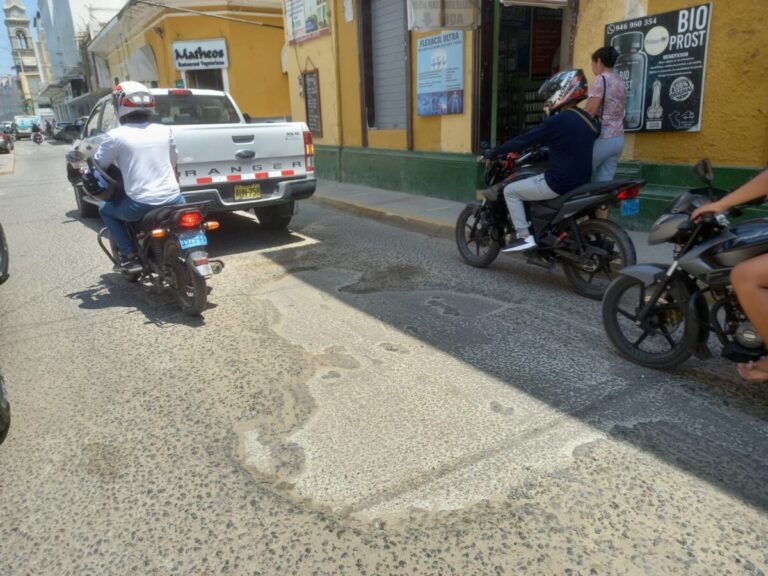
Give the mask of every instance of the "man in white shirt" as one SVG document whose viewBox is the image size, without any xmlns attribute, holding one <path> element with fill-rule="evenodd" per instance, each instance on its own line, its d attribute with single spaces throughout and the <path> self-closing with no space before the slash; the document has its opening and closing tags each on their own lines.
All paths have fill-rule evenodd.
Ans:
<svg viewBox="0 0 768 576">
<path fill-rule="evenodd" d="M 138 221 L 151 210 L 163 205 L 184 204 L 184 199 L 181 194 L 176 174 L 177 151 L 175 142 L 170 128 L 150 121 L 155 109 L 155 100 L 146 87 L 138 82 L 127 81 L 120 84 L 113 89 L 113 104 L 121 125 L 109 131 L 100 144 L 94 158 L 95 162 L 105 169 L 116 162 L 122 172 L 125 195 L 100 205 L 100 214 L 117 245 L 121 256 L 120 267 L 135 266 L 136 249 L 124 223 Z"/>
</svg>

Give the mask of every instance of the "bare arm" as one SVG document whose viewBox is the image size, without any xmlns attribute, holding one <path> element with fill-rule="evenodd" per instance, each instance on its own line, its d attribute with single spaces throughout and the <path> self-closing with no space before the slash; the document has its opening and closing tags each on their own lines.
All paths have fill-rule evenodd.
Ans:
<svg viewBox="0 0 768 576">
<path fill-rule="evenodd" d="M 590 114 L 591 116 L 596 117 L 598 113 L 602 99 L 602 97 L 593 96 L 588 98 L 584 107 L 584 110 Z"/>
<path fill-rule="evenodd" d="M 695 219 L 707 212 L 712 212 L 719 214 L 735 206 L 741 205 L 758 198 L 768 196 L 768 169 L 766 169 L 746 183 L 726 196 L 717 201 L 706 204 L 696 209 L 692 214 L 691 219 Z"/>
</svg>

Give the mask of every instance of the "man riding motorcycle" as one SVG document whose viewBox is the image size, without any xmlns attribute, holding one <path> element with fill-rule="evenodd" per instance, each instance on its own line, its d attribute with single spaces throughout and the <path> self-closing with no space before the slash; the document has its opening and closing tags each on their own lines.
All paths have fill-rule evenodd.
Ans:
<svg viewBox="0 0 768 576">
<path fill-rule="evenodd" d="M 738 265 L 731 271 L 731 284 L 745 313 L 762 337 L 764 342 L 768 342 L 768 253 L 748 259 Z M 744 185 L 718 200 L 701 206 L 692 212 L 691 219 L 695 220 L 707 213 L 721 214 L 731 208 L 768 195 L 768 168 Z M 738 365 L 738 370 L 743 379 L 757 381 L 768 381 L 768 356 L 758 361 Z"/>
<path fill-rule="evenodd" d="M 169 127 L 151 122 L 155 109 L 155 99 L 144 85 L 133 81 L 126 81 L 115 87 L 112 94 L 116 113 L 121 125 L 109 131 L 101 142 L 94 158 L 96 164 L 105 170 L 116 161 L 122 173 L 125 194 L 100 206 L 100 214 L 117 245 L 120 255 L 119 267 L 126 269 L 140 268 L 134 244 L 123 222 L 137 222 L 151 210 L 163 205 L 184 204 L 176 174 L 177 151 L 175 141 Z M 97 176 L 88 171 L 83 176 L 84 186 L 99 186 Z"/>
<path fill-rule="evenodd" d="M 483 156 L 493 159 L 508 152 L 517 152 L 535 145 L 543 145 L 549 147 L 549 162 L 545 173 L 509 183 L 504 189 L 504 197 L 518 238 L 503 248 L 501 252 L 516 252 L 536 248 L 536 241 L 530 233 L 523 201 L 532 201 L 553 199 L 589 182 L 591 178 L 593 145 L 599 129 L 590 115 L 577 107 L 577 103 L 587 98 L 588 86 L 584 73 L 580 70 L 570 70 L 556 74 L 542 85 L 538 93 L 547 98 L 544 108 L 548 115 L 541 124 L 495 148 L 484 152 Z"/>
</svg>

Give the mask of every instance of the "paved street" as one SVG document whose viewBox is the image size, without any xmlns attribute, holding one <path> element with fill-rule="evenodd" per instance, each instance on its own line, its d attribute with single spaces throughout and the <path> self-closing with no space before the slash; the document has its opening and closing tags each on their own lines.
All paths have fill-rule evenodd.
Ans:
<svg viewBox="0 0 768 576">
<path fill-rule="evenodd" d="M 602 331 L 598 303 L 575 296 L 561 276 L 504 256 L 486 271 L 463 265 L 453 242 L 304 201 L 289 233 L 267 233 L 247 214 L 222 215 L 220 230 L 210 233 L 210 255 L 223 258 L 226 268 L 210 282 L 209 308 L 201 320 L 184 317 L 168 294 L 120 279 L 95 243 L 100 220 L 79 220 L 64 168 L 65 145 L 18 143 L 14 175 L 0 176 L 0 215 L 11 249 L 11 279 L 0 288 L 0 360 L 13 410 L 12 429 L 0 452 L 0 572 L 3 576 L 78 575 L 259 575 L 768 574 L 768 386 L 742 383 L 728 363 L 690 361 L 676 372 L 655 372 L 620 360 Z"/>
</svg>

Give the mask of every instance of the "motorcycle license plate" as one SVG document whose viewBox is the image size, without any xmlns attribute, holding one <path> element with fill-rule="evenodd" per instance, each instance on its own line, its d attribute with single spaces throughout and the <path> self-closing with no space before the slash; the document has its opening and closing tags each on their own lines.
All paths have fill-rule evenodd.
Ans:
<svg viewBox="0 0 768 576">
<path fill-rule="evenodd" d="M 623 200 L 621 204 L 621 216 L 633 216 L 639 214 L 640 210 L 640 200 L 636 198 L 634 199 Z"/>
<path fill-rule="evenodd" d="M 262 197 L 261 189 L 260 184 L 248 184 L 246 185 L 235 185 L 234 190 L 234 200 L 258 199 Z"/>
<path fill-rule="evenodd" d="M 195 233 L 183 234 L 179 236 L 179 241 L 181 249 L 184 250 L 195 247 L 207 245 L 207 237 L 205 232 L 201 231 Z"/>
</svg>

